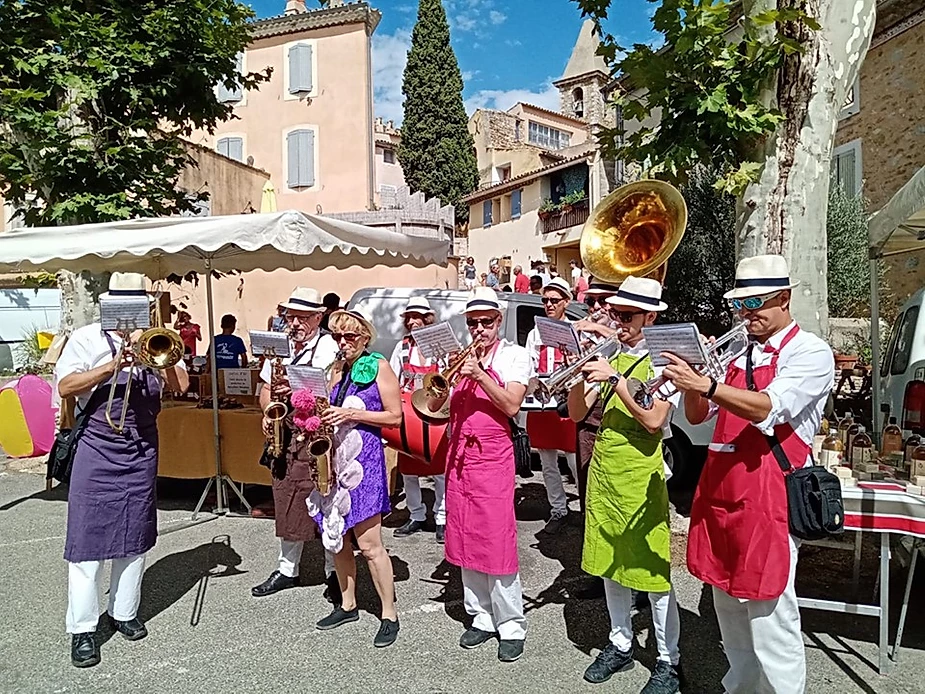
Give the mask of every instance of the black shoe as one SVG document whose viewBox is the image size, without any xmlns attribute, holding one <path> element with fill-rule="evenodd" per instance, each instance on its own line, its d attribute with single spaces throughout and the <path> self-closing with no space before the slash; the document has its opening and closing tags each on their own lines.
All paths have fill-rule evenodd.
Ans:
<svg viewBox="0 0 925 694">
<path fill-rule="evenodd" d="M 608 681 L 615 673 L 630 670 L 634 664 L 632 650 L 624 652 L 619 650 L 614 644 L 608 644 L 598 655 L 594 662 L 587 668 L 584 674 L 584 679 L 589 682 L 597 684 Z"/>
<path fill-rule="evenodd" d="M 494 638 L 496 634 L 493 632 L 484 631 L 474 627 L 469 627 L 462 635 L 459 642 L 460 646 L 465 649 L 472 649 L 477 647 Z"/>
<path fill-rule="evenodd" d="M 650 678 L 640 694 L 677 694 L 680 690 L 680 674 L 677 669 L 677 667 L 666 661 L 658 660 Z"/>
<path fill-rule="evenodd" d="M 600 599 L 605 596 L 604 589 L 604 583 L 602 578 L 598 577 L 592 577 L 570 593 L 575 597 L 582 600 Z"/>
<path fill-rule="evenodd" d="M 387 647 L 393 644 L 397 638 L 400 627 L 397 616 L 395 620 L 382 619 L 379 629 L 374 639 L 374 647 L 381 648 Z"/>
<path fill-rule="evenodd" d="M 298 586 L 299 584 L 299 577 L 287 577 L 277 570 L 272 573 L 267 580 L 257 586 L 253 587 L 251 592 L 254 597 L 261 597 L 271 595 L 280 591 Z"/>
<path fill-rule="evenodd" d="M 136 617 L 131 620 L 125 621 L 119 621 L 112 618 L 112 622 L 115 629 L 126 639 L 130 641 L 136 641 L 144 638 L 149 634 L 143 622 Z"/>
<path fill-rule="evenodd" d="M 437 525 L 435 535 L 437 544 L 445 544 L 445 525 Z"/>
<path fill-rule="evenodd" d="M 323 593 L 324 599 L 335 607 L 339 607 L 342 603 L 342 593 L 336 573 L 332 573 L 326 577 L 326 587 Z"/>
<path fill-rule="evenodd" d="M 328 616 L 323 618 L 316 623 L 316 629 L 321 630 L 330 630 L 351 622 L 356 622 L 359 618 L 358 608 L 348 611 L 343 610 L 341 606 L 337 606 Z"/>
<path fill-rule="evenodd" d="M 394 530 L 393 535 L 396 537 L 405 537 L 424 530 L 425 528 L 425 523 L 421 521 L 410 520 L 402 526 Z"/>
<path fill-rule="evenodd" d="M 498 653 L 498 659 L 502 662 L 514 662 L 520 659 L 523 654 L 524 646 L 524 639 L 518 639 L 516 640 L 501 640 L 499 644 Z"/>
<path fill-rule="evenodd" d="M 546 524 L 543 530 L 543 532 L 549 535 L 556 535 L 568 524 L 568 518 L 567 514 L 562 516 L 552 516 Z"/>
<path fill-rule="evenodd" d="M 71 655 L 72 663 L 75 667 L 82 668 L 96 666 L 100 661 L 100 651 L 95 639 L 95 632 L 72 634 L 72 646 Z"/>
</svg>

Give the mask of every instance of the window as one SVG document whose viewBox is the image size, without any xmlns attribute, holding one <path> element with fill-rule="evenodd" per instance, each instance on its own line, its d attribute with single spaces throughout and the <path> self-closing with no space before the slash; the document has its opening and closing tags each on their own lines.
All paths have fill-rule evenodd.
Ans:
<svg viewBox="0 0 925 694">
<path fill-rule="evenodd" d="M 516 120 L 515 123 L 515 137 L 514 135 L 515 142 L 520 142 L 522 138 L 522 120 Z"/>
<path fill-rule="evenodd" d="M 520 217 L 522 212 L 522 189 L 518 189 L 511 192 L 511 218 L 516 219 Z"/>
<path fill-rule="evenodd" d="M 297 95 L 310 93 L 313 88 L 313 46 L 308 43 L 298 43 L 291 46 L 288 51 L 288 93 Z"/>
<path fill-rule="evenodd" d="M 241 102 L 243 99 L 243 89 L 239 80 L 235 80 L 234 88 L 229 89 L 224 82 L 217 85 L 217 100 L 223 103 L 234 102 Z M 244 52 L 238 54 L 237 59 L 236 73 L 241 76 L 244 72 Z"/>
<path fill-rule="evenodd" d="M 580 87 L 573 89 L 572 96 L 572 105 L 573 113 L 576 118 L 583 118 L 584 113 L 583 98 L 583 91 Z"/>
<path fill-rule="evenodd" d="M 487 200 L 483 202 L 483 227 L 486 228 L 491 226 L 492 222 L 492 200 Z"/>
<path fill-rule="evenodd" d="M 832 156 L 830 169 L 834 184 L 839 185 L 850 196 L 854 196 L 860 193 L 862 178 L 861 140 L 859 139 L 834 148 Z"/>
<path fill-rule="evenodd" d="M 896 319 L 892 327 L 886 349 L 881 358 L 880 373 L 881 377 L 885 377 L 889 375 L 890 364 L 892 359 L 893 352 L 895 348 L 900 326 L 905 315 L 901 312 Z"/>
<path fill-rule="evenodd" d="M 919 310 L 919 306 L 913 306 L 904 315 L 893 350 L 892 359 L 890 370 L 890 375 L 899 375 L 904 373 L 908 367 L 914 338 Z"/>
<path fill-rule="evenodd" d="M 561 149 L 569 146 L 570 134 L 542 124 L 531 121 L 529 123 L 528 140 L 530 143 L 549 149 Z"/>
<path fill-rule="evenodd" d="M 218 153 L 237 161 L 243 161 L 243 137 L 224 137 L 217 140 L 216 150 Z"/>
<path fill-rule="evenodd" d="M 311 129 L 298 129 L 289 132 L 286 136 L 287 164 L 287 184 L 289 188 L 303 188 L 315 186 L 315 131 Z"/>
<path fill-rule="evenodd" d="M 859 88 L 860 76 L 858 76 L 847 94 L 845 103 L 841 111 L 838 116 L 839 120 L 843 119 L 855 114 L 859 113 L 860 108 L 859 97 Z"/>
<path fill-rule="evenodd" d="M 383 159 L 384 163 L 389 164 L 395 164 L 395 154 L 394 150 L 390 149 L 383 149 Z"/>
<path fill-rule="evenodd" d="M 497 181 L 498 183 L 505 182 L 511 179 L 512 175 L 512 170 L 510 164 L 496 167 Z"/>
</svg>

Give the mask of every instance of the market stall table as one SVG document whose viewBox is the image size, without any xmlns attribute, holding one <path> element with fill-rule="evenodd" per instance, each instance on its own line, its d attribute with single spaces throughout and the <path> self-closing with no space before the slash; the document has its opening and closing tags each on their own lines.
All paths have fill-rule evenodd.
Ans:
<svg viewBox="0 0 925 694">
<path fill-rule="evenodd" d="M 798 598 L 799 607 L 874 617 L 879 619 L 879 673 L 885 675 L 888 669 L 889 622 L 890 533 L 925 538 L 925 497 L 908 494 L 898 485 L 889 483 L 863 482 L 857 487 L 846 487 L 842 489 L 845 508 L 844 529 L 857 531 L 855 546 L 855 582 L 857 578 L 860 559 L 861 532 L 880 533 L 880 560 L 879 605 L 860 604 L 818 599 Z"/>
</svg>

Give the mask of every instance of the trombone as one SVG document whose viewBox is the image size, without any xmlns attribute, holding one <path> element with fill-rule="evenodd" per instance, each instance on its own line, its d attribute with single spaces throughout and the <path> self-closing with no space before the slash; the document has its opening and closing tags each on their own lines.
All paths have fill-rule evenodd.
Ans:
<svg viewBox="0 0 925 694">
<path fill-rule="evenodd" d="M 610 358 L 621 346 L 618 332 L 611 336 L 602 340 L 582 354 L 578 359 L 561 367 L 552 373 L 547 380 L 536 380 L 532 395 L 544 405 L 548 403 L 553 397 L 567 393 L 577 384 L 585 380 L 582 369 L 586 364 L 599 358 Z"/>
<path fill-rule="evenodd" d="M 477 340 L 471 343 L 457 355 L 447 369 L 438 373 L 428 373 L 424 375 L 422 387 L 412 393 L 412 405 L 419 416 L 423 419 L 437 419 L 442 420 L 450 417 L 446 408 L 437 414 L 426 411 L 426 398 L 443 399 L 449 394 L 450 390 L 458 381 L 458 372 L 471 354 L 475 354 L 480 360 L 482 356 L 482 342 Z"/>
</svg>

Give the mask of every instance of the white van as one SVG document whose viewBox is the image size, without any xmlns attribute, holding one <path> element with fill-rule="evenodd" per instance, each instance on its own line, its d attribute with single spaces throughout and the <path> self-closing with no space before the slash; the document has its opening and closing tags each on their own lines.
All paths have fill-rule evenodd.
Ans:
<svg viewBox="0 0 925 694">
<path fill-rule="evenodd" d="M 404 288 L 367 288 L 356 291 L 348 303 L 349 308 L 362 307 L 370 315 L 378 333 L 378 339 L 370 348 L 388 357 L 404 333 L 401 314 L 410 296 L 426 296 L 435 312 L 437 322 L 448 321 L 462 344 L 468 344 L 469 336 L 463 313 L 469 295 L 469 291 Z M 665 442 L 665 456 L 674 473 L 672 484 L 689 484 L 695 482 L 705 456 L 706 447 L 711 439 L 715 419 L 697 426 L 689 425 L 682 411 L 676 411 L 672 423 L 673 436 Z M 503 338 L 523 346 L 537 316 L 545 315 L 539 295 L 507 293 L 498 293 L 499 300 L 505 305 L 505 320 L 502 326 Z M 576 320 L 587 315 L 587 305 L 572 301 L 566 309 L 567 319 Z M 531 409 L 531 403 L 525 403 L 525 409 Z"/>
<path fill-rule="evenodd" d="M 925 381 L 925 322 L 920 319 L 923 298 L 925 290 L 919 290 L 905 302 L 892 327 L 889 339 L 881 357 L 880 382 L 881 410 L 885 411 L 888 406 L 891 416 L 897 417 L 897 421 L 902 425 L 903 405 L 904 396 L 907 384 L 913 380 Z"/>
</svg>

